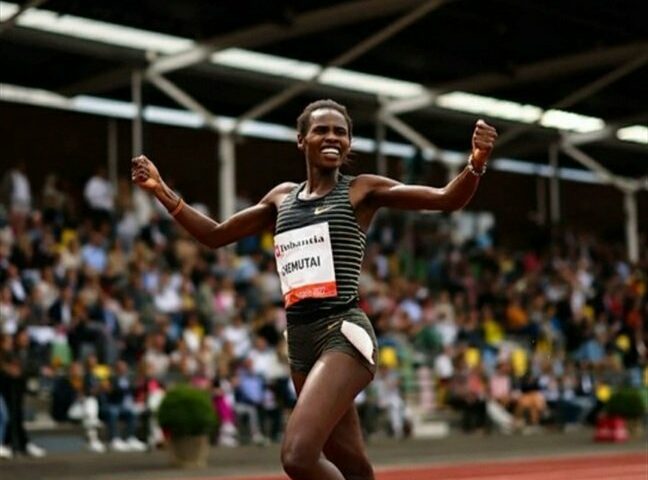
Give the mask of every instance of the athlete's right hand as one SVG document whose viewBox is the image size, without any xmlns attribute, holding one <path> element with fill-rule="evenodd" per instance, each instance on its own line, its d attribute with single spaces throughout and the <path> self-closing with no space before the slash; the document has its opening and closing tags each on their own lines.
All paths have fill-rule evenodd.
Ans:
<svg viewBox="0 0 648 480">
<path fill-rule="evenodd" d="M 162 179 L 155 165 L 144 155 L 140 155 L 131 160 L 131 175 L 132 181 L 145 190 L 153 191 L 162 184 Z"/>
</svg>

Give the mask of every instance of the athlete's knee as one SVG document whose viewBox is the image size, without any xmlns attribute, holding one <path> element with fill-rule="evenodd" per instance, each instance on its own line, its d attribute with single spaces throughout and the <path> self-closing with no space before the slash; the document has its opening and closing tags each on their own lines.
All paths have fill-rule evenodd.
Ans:
<svg viewBox="0 0 648 480">
<path fill-rule="evenodd" d="M 345 480 L 374 480 L 374 474 L 373 469 L 367 457 L 362 455 L 358 455 L 350 462 L 336 465 L 344 476 Z"/>
<path fill-rule="evenodd" d="M 281 457 L 282 466 L 287 475 L 294 479 L 307 479 L 309 474 L 316 466 L 320 453 L 315 451 L 307 445 L 301 442 L 289 442 L 282 447 Z"/>
<path fill-rule="evenodd" d="M 335 449 L 329 444 L 323 449 L 326 456 L 340 471 L 344 476 L 345 480 L 374 480 L 374 473 L 370 462 L 363 448 L 357 448 L 351 449 L 337 444 Z"/>
</svg>

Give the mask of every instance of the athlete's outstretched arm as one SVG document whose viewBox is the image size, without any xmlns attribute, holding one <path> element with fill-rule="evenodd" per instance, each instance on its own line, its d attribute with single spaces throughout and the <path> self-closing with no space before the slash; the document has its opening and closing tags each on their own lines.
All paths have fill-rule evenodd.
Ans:
<svg viewBox="0 0 648 480">
<path fill-rule="evenodd" d="M 450 211 L 462 208 L 470 201 L 478 186 L 481 173 L 485 171 L 487 161 L 493 149 L 497 135 L 495 128 L 487 124 L 482 119 L 476 123 L 472 138 L 472 151 L 469 161 L 469 165 L 443 188 L 438 188 L 414 185 L 406 185 L 391 179 L 374 175 L 363 175 L 357 179 L 359 183 L 358 187 L 364 192 L 361 202 L 367 206 L 370 210 L 382 207 L 391 207 L 405 209 L 417 209 Z"/>
<path fill-rule="evenodd" d="M 133 181 L 143 189 L 152 193 L 173 215 L 176 221 L 181 225 L 196 239 L 208 247 L 217 248 L 236 241 L 246 236 L 259 233 L 272 226 L 276 219 L 276 209 L 275 204 L 276 196 L 288 191 L 292 188 L 292 184 L 286 183 L 279 185 L 272 190 L 257 204 L 235 214 L 220 224 L 188 205 L 171 189 L 164 182 L 154 164 L 146 157 L 142 155 L 132 159 L 131 170 Z"/>
</svg>

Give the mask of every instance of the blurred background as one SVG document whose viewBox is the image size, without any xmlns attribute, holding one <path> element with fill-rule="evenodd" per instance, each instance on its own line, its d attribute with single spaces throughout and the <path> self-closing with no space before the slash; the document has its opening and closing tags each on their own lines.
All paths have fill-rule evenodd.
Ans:
<svg viewBox="0 0 648 480">
<path fill-rule="evenodd" d="M 593 440 L 616 414 L 625 420 L 629 440 L 621 445 L 596 444 L 597 451 L 637 451 L 648 398 L 648 239 L 648 37 L 644 2 L 471 0 L 221 1 L 32 0 L 0 3 L 0 446 L 0 469 L 17 478 L 58 478 L 115 472 L 114 456 L 120 457 L 121 477 L 164 468 L 165 437 L 155 414 L 167 391 L 184 382 L 206 392 L 220 421 L 209 441 L 213 475 L 279 472 L 278 445 L 294 400 L 283 333 L 286 322 L 273 256 L 272 231 L 213 252 L 201 246 L 175 225 L 163 207 L 130 184 L 130 157 L 144 153 L 156 163 L 164 179 L 191 204 L 219 220 L 256 202 L 278 182 L 305 180 L 305 163 L 296 148 L 295 120 L 307 103 L 330 97 L 347 106 L 353 119 L 353 158 L 345 173 L 378 173 L 407 183 L 442 186 L 465 166 L 474 122 L 481 117 L 498 128 L 500 138 L 476 196 L 463 211 L 451 213 L 381 211 L 372 225 L 360 283 L 361 304 L 378 333 L 380 366 L 374 383 L 355 400 L 371 452 L 385 464 L 446 461 L 471 449 L 489 458 L 594 451 Z M 639 398 L 640 409 L 632 413 L 614 410 L 615 398 Z M 74 472 L 60 466 L 72 458 L 79 466 Z"/>
</svg>

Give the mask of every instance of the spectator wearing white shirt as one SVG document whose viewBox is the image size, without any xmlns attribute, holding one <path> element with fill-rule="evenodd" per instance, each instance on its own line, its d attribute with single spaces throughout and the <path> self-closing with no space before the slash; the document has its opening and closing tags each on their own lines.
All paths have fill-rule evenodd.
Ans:
<svg viewBox="0 0 648 480">
<path fill-rule="evenodd" d="M 241 316 L 237 314 L 233 318 L 231 324 L 226 326 L 223 331 L 222 334 L 223 339 L 231 343 L 235 359 L 242 359 L 246 357 L 251 349 L 251 335 L 248 326 L 243 321 Z"/>
<path fill-rule="evenodd" d="M 14 168 L 8 170 L 3 177 L 2 182 L 2 202 L 9 206 L 10 219 L 10 223 L 20 231 L 24 225 L 32 206 L 32 198 L 30 184 L 29 180 L 26 174 L 26 164 L 22 161 L 18 161 Z"/>
<path fill-rule="evenodd" d="M 111 221 L 115 208 L 115 191 L 113 186 L 109 180 L 108 180 L 105 167 L 99 166 L 94 174 L 86 183 L 84 190 L 84 197 L 90 210 L 93 220 L 99 224 L 107 221 Z"/>
</svg>

